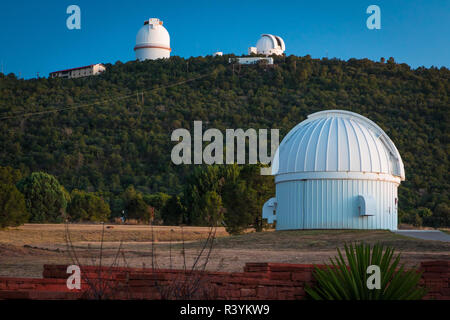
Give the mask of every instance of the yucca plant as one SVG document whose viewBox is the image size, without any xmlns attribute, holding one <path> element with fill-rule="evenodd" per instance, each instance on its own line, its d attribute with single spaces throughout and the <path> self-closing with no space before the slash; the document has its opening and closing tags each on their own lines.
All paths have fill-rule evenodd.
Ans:
<svg viewBox="0 0 450 320">
<path fill-rule="evenodd" d="M 327 265 L 323 268 L 316 267 L 314 271 L 314 276 L 318 284 L 314 287 L 308 287 L 304 289 L 312 299 L 317 300 L 420 300 L 426 293 L 426 289 L 418 285 L 422 274 L 414 269 L 405 270 L 404 265 L 399 266 L 400 258 L 400 253 L 394 259 L 394 249 L 380 244 L 376 244 L 372 247 L 368 244 L 345 245 L 346 262 L 338 247 L 338 256 L 333 259 L 330 257 L 331 265 Z M 380 269 L 380 289 L 369 289 L 367 285 L 367 279 L 372 275 L 367 273 L 367 268 L 371 265 L 377 265 Z"/>
</svg>

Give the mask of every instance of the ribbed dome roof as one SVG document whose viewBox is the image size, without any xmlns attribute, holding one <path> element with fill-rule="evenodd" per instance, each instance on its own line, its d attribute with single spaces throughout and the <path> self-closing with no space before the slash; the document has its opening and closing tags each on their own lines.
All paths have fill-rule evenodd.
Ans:
<svg viewBox="0 0 450 320">
<path fill-rule="evenodd" d="M 328 110 L 309 115 L 308 119 L 295 126 L 286 136 L 281 143 L 274 160 L 273 167 L 273 174 L 279 175 L 293 173 L 342 172 L 378 173 L 396 176 L 404 180 L 405 176 L 403 164 L 399 153 L 395 146 L 382 129 L 370 120 L 356 113 L 340 110 Z"/>
<path fill-rule="evenodd" d="M 257 51 L 258 53 L 267 54 L 273 54 L 271 53 L 279 54 L 283 53 L 285 50 L 285 44 L 282 38 L 278 36 L 276 36 L 269 34 L 263 34 L 256 44 Z"/>
</svg>

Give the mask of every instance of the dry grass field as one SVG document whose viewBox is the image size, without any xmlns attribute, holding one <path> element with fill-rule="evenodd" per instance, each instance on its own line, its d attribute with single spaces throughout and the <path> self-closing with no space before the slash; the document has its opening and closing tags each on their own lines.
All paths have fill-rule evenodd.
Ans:
<svg viewBox="0 0 450 320">
<path fill-rule="evenodd" d="M 402 256 L 402 261 L 408 265 L 417 265 L 420 261 L 433 259 L 450 260 L 450 243 L 413 239 L 386 231 L 334 230 L 305 230 L 252 233 L 236 236 L 229 236 L 223 228 L 217 228 L 217 237 L 206 269 L 220 271 L 241 271 L 246 262 L 325 263 L 336 254 L 336 247 L 342 248 L 345 243 L 360 241 L 371 243 L 381 242 L 387 245 L 395 247 Z M 167 268 L 183 268 L 185 259 L 187 268 L 190 268 L 197 257 L 209 232 L 209 228 L 197 227 L 178 227 L 158 226 L 153 228 L 153 235 L 150 226 L 134 225 L 105 225 L 102 255 L 102 264 L 107 266 L 111 264 L 117 254 L 120 243 L 122 251 L 118 265 L 136 267 L 150 267 L 153 263 L 156 267 Z M 0 231 L 0 276 L 31 277 L 41 277 L 43 264 L 52 263 L 61 264 L 72 263 L 65 240 L 65 226 L 48 224 L 27 224 L 20 227 Z M 102 225 L 70 225 L 69 230 L 74 249 L 77 254 L 80 263 L 94 265 L 99 264 Z M 199 264 L 205 262 L 204 257 Z M 152 237 L 155 241 L 152 245 Z"/>
<path fill-rule="evenodd" d="M 151 226 L 145 225 L 112 225 L 105 224 L 104 240 L 115 242 L 126 241 L 139 242 L 152 241 L 152 237 L 156 242 L 167 241 L 182 241 L 182 233 L 186 241 L 198 240 L 206 238 L 210 228 L 197 227 L 157 226 L 153 226 L 153 235 Z M 65 243 L 66 224 L 26 224 L 16 228 L 11 228 L 4 230 L 0 230 L 0 243 L 18 245 L 35 245 Z M 102 225 L 98 224 L 70 224 L 68 228 L 72 241 L 76 242 L 80 241 L 97 242 L 101 240 Z M 224 228 L 217 228 L 217 237 L 228 236 Z"/>
</svg>

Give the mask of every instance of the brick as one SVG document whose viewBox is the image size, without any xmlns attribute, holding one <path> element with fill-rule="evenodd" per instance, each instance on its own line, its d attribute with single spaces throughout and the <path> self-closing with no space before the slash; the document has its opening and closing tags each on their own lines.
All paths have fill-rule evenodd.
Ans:
<svg viewBox="0 0 450 320">
<path fill-rule="evenodd" d="M 305 296 L 306 294 L 306 293 L 303 287 L 295 287 L 294 290 L 294 294 L 298 296 Z"/>
<path fill-rule="evenodd" d="M 276 299 L 277 297 L 277 293 L 276 288 L 272 287 L 259 287 L 256 289 L 256 293 L 257 297 L 263 300 L 266 299 Z"/>
<path fill-rule="evenodd" d="M 434 260 L 432 261 L 427 261 L 421 262 L 421 266 L 423 267 L 436 266 L 450 267 L 450 261 L 442 260 Z"/>
<path fill-rule="evenodd" d="M 139 287 L 143 286 L 147 287 L 149 286 L 153 286 L 157 285 L 156 281 L 152 280 L 144 280 L 138 279 L 140 280 L 129 280 L 128 285 L 131 287 Z"/>
<path fill-rule="evenodd" d="M 16 299 L 30 299 L 29 292 L 25 291 L 9 290 L 2 290 L 4 291 L 0 291 L 0 298 L 1 300 Z"/>
<path fill-rule="evenodd" d="M 271 272 L 292 272 L 305 271 L 309 271 L 314 270 L 315 265 L 309 264 L 304 264 L 300 265 L 296 264 L 278 263 L 269 263 L 269 267 Z"/>
<path fill-rule="evenodd" d="M 246 273 L 241 273 L 242 277 L 247 278 L 267 278 L 271 275 L 270 274 L 269 272 L 250 272 Z"/>
<path fill-rule="evenodd" d="M 446 287 L 443 288 L 439 291 L 444 295 L 450 298 L 450 288 Z"/>
<path fill-rule="evenodd" d="M 425 286 L 428 290 L 430 292 L 440 292 L 444 287 L 443 283 L 435 282 L 429 282 L 425 284 Z"/>
<path fill-rule="evenodd" d="M 292 275 L 292 280 L 295 281 L 303 281 L 301 282 L 309 281 L 315 278 L 311 272 L 303 272 L 297 273 L 299 272 L 293 272 Z"/>
<path fill-rule="evenodd" d="M 275 280 L 284 280 L 288 281 L 291 280 L 291 272 L 271 272 L 269 278 Z"/>
<path fill-rule="evenodd" d="M 256 290 L 254 289 L 249 289 L 243 288 L 239 291 L 241 291 L 241 297 L 252 297 L 256 296 Z"/>
<path fill-rule="evenodd" d="M 244 268 L 244 272 L 265 272 L 269 271 L 269 267 L 268 263 L 246 263 L 245 267 Z"/>
<path fill-rule="evenodd" d="M 425 273 L 432 272 L 433 272 L 444 274 L 448 274 L 446 273 L 450 271 L 450 268 L 446 266 L 426 266 L 425 269 Z"/>
<path fill-rule="evenodd" d="M 428 279 L 439 280 L 443 277 L 441 273 L 431 272 L 425 272 L 427 273 L 423 273 L 422 278 L 424 278 L 426 282 Z"/>
</svg>

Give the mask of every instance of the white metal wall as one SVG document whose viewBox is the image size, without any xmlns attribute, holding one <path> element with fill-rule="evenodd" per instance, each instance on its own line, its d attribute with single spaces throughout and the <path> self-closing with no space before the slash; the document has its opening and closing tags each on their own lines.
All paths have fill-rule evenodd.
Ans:
<svg viewBox="0 0 450 320">
<path fill-rule="evenodd" d="M 397 230 L 397 192 L 398 184 L 392 182 L 371 180 L 340 180 L 324 179 L 322 180 L 307 180 L 289 181 L 277 183 L 276 188 L 277 208 L 276 212 L 277 230 L 300 229 L 384 229 Z M 371 195 L 376 199 L 377 209 L 375 216 L 359 216 L 357 195 Z"/>
<path fill-rule="evenodd" d="M 152 60 L 160 59 L 165 58 L 170 58 L 170 50 L 161 48 L 138 48 L 140 49 L 136 49 L 136 58 L 141 61 L 149 59 Z"/>
</svg>

